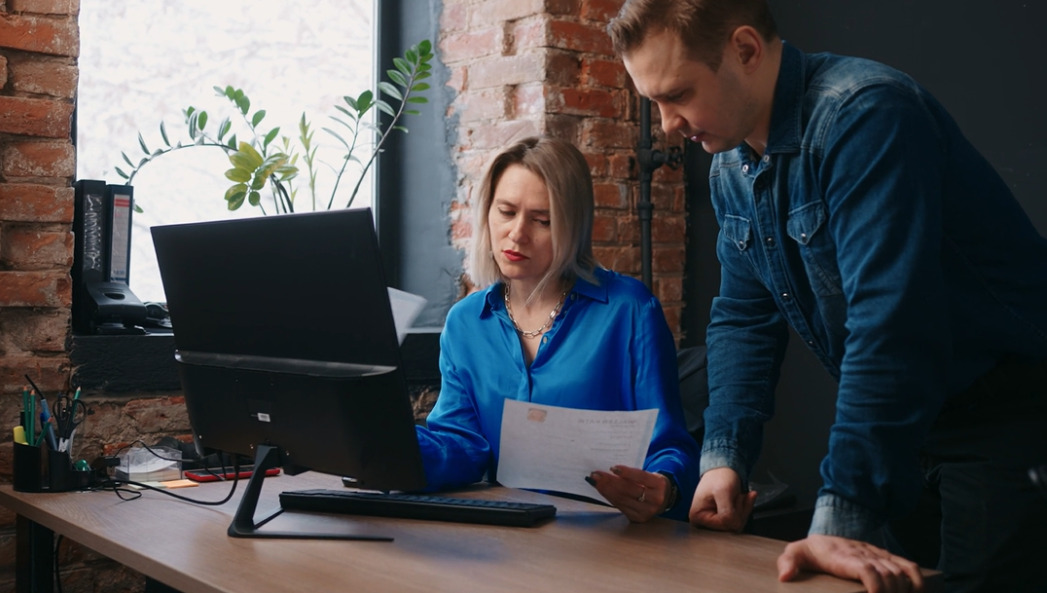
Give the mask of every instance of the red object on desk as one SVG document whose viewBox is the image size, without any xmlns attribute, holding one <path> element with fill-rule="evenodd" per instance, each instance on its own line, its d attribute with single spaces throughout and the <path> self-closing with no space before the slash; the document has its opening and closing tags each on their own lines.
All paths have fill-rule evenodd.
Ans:
<svg viewBox="0 0 1047 593">
<path fill-rule="evenodd" d="M 222 480 L 241 479 L 249 479 L 253 473 L 253 469 L 241 470 L 238 474 L 231 471 L 222 472 L 220 468 L 216 468 L 212 471 L 208 470 L 185 470 L 183 475 L 187 478 L 197 482 L 210 482 Z M 264 475 L 268 476 L 275 476 L 280 474 L 280 468 L 269 468 Z"/>
</svg>

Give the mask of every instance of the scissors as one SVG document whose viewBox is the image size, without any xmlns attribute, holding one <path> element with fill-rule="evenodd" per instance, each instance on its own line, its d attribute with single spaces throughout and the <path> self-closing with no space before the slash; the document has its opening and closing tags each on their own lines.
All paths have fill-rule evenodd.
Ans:
<svg viewBox="0 0 1047 593">
<path fill-rule="evenodd" d="M 59 437 L 58 447 L 60 451 L 66 451 L 78 425 L 82 423 L 87 414 L 87 408 L 81 400 L 67 395 L 58 397 L 52 404 L 52 415 L 58 427 Z"/>
</svg>

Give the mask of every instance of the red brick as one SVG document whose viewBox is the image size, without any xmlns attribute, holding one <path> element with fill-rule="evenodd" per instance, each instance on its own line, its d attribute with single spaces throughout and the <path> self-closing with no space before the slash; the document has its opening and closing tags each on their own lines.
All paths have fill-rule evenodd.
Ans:
<svg viewBox="0 0 1047 593">
<path fill-rule="evenodd" d="M 555 137 L 570 141 L 581 148 L 580 139 L 581 118 L 571 115 L 548 113 L 545 116 L 542 132 Z"/>
<path fill-rule="evenodd" d="M 42 17 L 16 15 L 8 13 L 0 13 L 0 47 L 39 53 L 71 57 L 78 57 L 79 49 L 79 29 L 75 18 L 57 19 Z"/>
<path fill-rule="evenodd" d="M 621 0 L 583 0 L 578 13 L 582 19 L 593 21 L 597 21 L 600 25 L 605 27 L 613 17 L 617 16 L 622 4 Z"/>
<path fill-rule="evenodd" d="M 617 183 L 594 183 L 594 197 L 595 205 L 599 207 L 623 209 L 627 207 L 627 189 L 623 184 Z"/>
<path fill-rule="evenodd" d="M 595 85 L 618 89 L 624 89 L 626 78 L 626 73 L 624 67 L 620 61 L 616 60 L 603 59 L 596 57 L 588 57 L 582 60 L 582 66 L 585 82 L 590 85 Z"/>
<path fill-rule="evenodd" d="M 617 223 L 616 217 L 605 215 L 595 215 L 592 236 L 593 243 L 610 243 L 614 241 L 618 238 Z"/>
<path fill-rule="evenodd" d="M 577 54 L 560 50 L 552 50 L 547 52 L 544 82 L 548 85 L 567 87 L 575 87 L 581 85 L 581 63 Z"/>
<path fill-rule="evenodd" d="M 615 148 L 625 148 L 634 149 L 638 143 L 639 131 L 637 127 L 629 123 L 608 119 L 589 118 L 584 124 L 587 129 L 583 131 L 583 146 L 587 148 L 601 148 L 605 150 Z"/>
<path fill-rule="evenodd" d="M 667 324 L 674 335 L 674 338 L 678 341 L 679 337 L 682 313 L 682 306 L 676 305 L 667 306 L 663 304 L 663 311 L 665 315 Z"/>
<path fill-rule="evenodd" d="M 30 221 L 71 223 L 73 219 L 74 201 L 74 191 L 72 187 L 59 187 L 35 184 L 0 183 L 0 221 Z"/>
<path fill-rule="evenodd" d="M 75 173 L 75 151 L 71 142 L 45 141 L 10 142 L 0 150 L 0 161 L 2 161 L 2 174 L 7 178 L 72 178 Z"/>
<path fill-rule="evenodd" d="M 611 55 L 612 51 L 609 37 L 601 27 L 565 20 L 554 20 L 549 23 L 549 34 L 548 43 L 553 47 L 583 52 Z"/>
<path fill-rule="evenodd" d="M 655 212 L 651 224 L 652 242 L 660 244 L 679 244 L 684 241 L 686 234 L 686 220 L 685 216 L 662 211 L 663 212 Z"/>
<path fill-rule="evenodd" d="M 18 393 L 26 383 L 25 374 L 30 375 L 40 388 L 47 391 L 67 390 L 69 386 L 69 379 L 71 371 L 71 364 L 67 356 L 14 356 L 9 353 L 0 357 L 0 393 Z"/>
<path fill-rule="evenodd" d="M 39 270 L 57 267 L 67 269 L 72 265 L 73 237 L 71 232 L 42 231 L 36 228 L 24 227 L 6 228 L 0 239 L 0 263 L 9 268 L 21 270 Z"/>
<path fill-rule="evenodd" d="M 0 96 L 0 132 L 19 135 L 53 138 L 69 138 L 71 134 L 72 103 L 53 100 L 18 97 Z"/>
<path fill-rule="evenodd" d="M 546 0 L 545 5 L 545 12 L 551 15 L 562 16 L 567 15 L 574 16 L 579 14 L 581 0 Z"/>
<path fill-rule="evenodd" d="M 5 87 L 7 83 L 9 75 L 8 61 L 5 56 L 0 55 L 0 88 Z"/>
<path fill-rule="evenodd" d="M 78 83 L 78 71 L 75 65 L 64 58 L 57 59 L 35 58 L 12 61 L 10 68 L 10 77 L 13 89 L 19 92 L 50 96 L 70 100 L 75 97 Z"/>
<path fill-rule="evenodd" d="M 78 0 L 7 0 L 8 7 L 12 12 L 40 14 L 43 15 L 76 15 L 79 8 L 79 4 Z"/>
<path fill-rule="evenodd" d="M 590 89 L 564 88 L 556 95 L 560 100 L 557 106 L 565 113 L 590 116 L 613 118 L 621 115 L 622 110 L 616 99 L 615 94 L 604 90 Z"/>
<path fill-rule="evenodd" d="M 588 163 L 591 176 L 595 179 L 601 179 L 607 176 L 608 166 L 608 159 L 605 155 L 598 153 L 583 153 Z"/>
<path fill-rule="evenodd" d="M 52 309 L 45 312 L 33 312 L 16 309 L 8 309 L 0 315 L 0 327 L 3 337 L 0 343 L 7 343 L 7 348 L 28 353 L 60 353 L 65 351 L 70 325 L 71 316 L 68 309 Z"/>
<path fill-rule="evenodd" d="M 594 248 L 594 255 L 600 264 L 610 269 L 624 274 L 637 275 L 640 273 L 640 251 L 638 247 L 626 246 L 604 247 L 600 245 Z"/>
<path fill-rule="evenodd" d="M 684 270 L 686 258 L 685 253 L 685 249 L 683 245 L 668 247 L 656 247 L 652 248 L 652 270 L 661 273 L 678 273 Z"/>
<path fill-rule="evenodd" d="M 664 304 L 683 303 L 683 275 L 674 276 L 662 275 L 653 279 L 656 291 L 660 301 Z"/>
<path fill-rule="evenodd" d="M 71 280 L 68 271 L 57 272 L 53 271 L 0 271 L 0 307 L 71 307 Z"/>
<path fill-rule="evenodd" d="M 635 168 L 636 163 L 635 158 L 632 154 L 614 154 L 609 157 L 609 176 L 618 179 L 629 179 L 636 175 Z"/>
</svg>

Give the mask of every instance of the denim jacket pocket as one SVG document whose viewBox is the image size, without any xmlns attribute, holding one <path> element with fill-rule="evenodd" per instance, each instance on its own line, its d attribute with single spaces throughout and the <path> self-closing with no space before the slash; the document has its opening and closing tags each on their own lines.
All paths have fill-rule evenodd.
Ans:
<svg viewBox="0 0 1047 593">
<path fill-rule="evenodd" d="M 786 225 L 786 232 L 798 245 L 800 253 L 815 293 L 821 295 L 837 295 L 842 293 L 842 285 L 836 258 L 835 248 L 824 227 L 827 220 L 826 210 L 822 202 L 812 202 L 790 211 Z"/>
<path fill-rule="evenodd" d="M 722 229 L 723 235 L 727 242 L 733 245 L 740 251 L 745 251 L 748 247 L 751 241 L 751 224 L 749 220 L 745 218 L 733 215 L 726 215 L 724 219 Z"/>
</svg>

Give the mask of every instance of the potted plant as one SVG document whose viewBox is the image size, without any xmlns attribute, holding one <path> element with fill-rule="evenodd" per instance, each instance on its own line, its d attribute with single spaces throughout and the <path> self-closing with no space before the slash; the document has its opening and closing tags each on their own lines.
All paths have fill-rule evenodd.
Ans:
<svg viewBox="0 0 1047 593">
<path fill-rule="evenodd" d="M 171 143 L 165 123 L 159 125 L 163 147 L 150 149 L 140 132 L 137 138 L 143 155 L 136 160 L 122 151 L 123 162 L 130 168 L 115 167 L 116 173 L 132 186 L 135 177 L 142 168 L 167 154 L 191 148 L 204 147 L 220 149 L 232 166 L 224 174 L 231 183 L 224 196 L 229 210 L 237 210 L 246 203 L 260 208 L 263 214 L 268 214 L 265 204 L 270 203 L 274 214 L 296 212 L 301 166 L 305 168 L 304 184 L 309 194 L 311 210 L 332 208 L 343 180 L 353 162 L 358 173 L 344 207 L 351 206 L 369 169 L 379 154 L 386 139 L 394 131 L 408 132 L 402 121 L 404 116 L 419 114 L 412 106 L 427 103 L 427 98 L 421 94 L 431 87 L 425 80 L 431 76 L 432 47 L 430 40 L 423 40 L 392 61 L 395 67 L 386 71 L 387 80 L 378 81 L 377 91 L 366 90 L 355 96 L 343 96 L 344 103 L 334 106 L 339 113 L 330 117 L 337 126 L 322 128 L 342 145 L 344 153 L 336 167 L 333 188 L 329 197 L 318 200 L 316 182 L 319 168 L 316 156 L 315 130 L 303 111 L 299 121 L 297 139 L 281 136 L 279 127 L 267 129 L 263 125 L 266 115 L 265 109 L 252 109 L 251 101 L 245 91 L 230 86 L 214 88 L 218 95 L 226 97 L 235 109 L 234 117 L 241 121 L 241 133 L 235 133 L 233 118 L 225 117 L 216 126 L 208 128 L 211 118 L 207 112 L 190 106 L 183 110 L 187 138 Z M 375 135 L 373 144 L 360 135 L 365 130 L 373 130 Z M 373 109 L 380 112 L 377 125 L 367 121 Z M 263 192 L 268 188 L 271 201 L 263 201 Z M 359 150 L 368 150 L 364 159 L 358 156 Z"/>
</svg>

